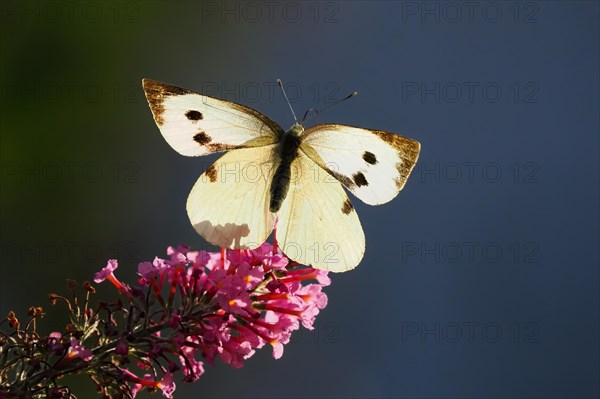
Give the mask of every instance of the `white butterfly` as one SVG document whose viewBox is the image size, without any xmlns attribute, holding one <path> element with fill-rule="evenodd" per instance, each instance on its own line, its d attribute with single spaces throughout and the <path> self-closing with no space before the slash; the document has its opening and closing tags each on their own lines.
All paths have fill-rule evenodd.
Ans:
<svg viewBox="0 0 600 399">
<path fill-rule="evenodd" d="M 256 248 L 268 238 L 277 219 L 276 237 L 283 252 L 290 258 L 300 263 L 336 272 L 346 271 L 358 265 L 365 252 L 365 237 L 358 217 L 341 184 L 364 202 L 371 205 L 383 204 L 394 198 L 403 187 L 418 158 L 420 145 L 417 141 L 387 132 L 333 124 L 322 124 L 306 129 L 296 122 L 287 132 L 266 116 L 246 106 L 198 94 L 188 90 L 144 78 L 143 87 L 156 123 L 167 142 L 181 155 L 194 156 L 229 150 L 203 173 L 192 189 L 187 201 L 188 216 L 196 231 L 211 244 L 233 249 Z"/>
</svg>

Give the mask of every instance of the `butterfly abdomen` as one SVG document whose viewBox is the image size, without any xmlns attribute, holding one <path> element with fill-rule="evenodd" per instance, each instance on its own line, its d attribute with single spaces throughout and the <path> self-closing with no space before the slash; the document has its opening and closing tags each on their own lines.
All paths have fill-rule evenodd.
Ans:
<svg viewBox="0 0 600 399">
<path fill-rule="evenodd" d="M 289 189 L 291 176 L 291 164 L 298 154 L 298 150 L 301 141 L 299 136 L 293 132 L 290 131 L 285 133 L 282 137 L 278 147 L 278 154 L 281 161 L 274 174 L 270 189 L 270 212 L 274 213 L 278 212 L 286 196 Z"/>
</svg>

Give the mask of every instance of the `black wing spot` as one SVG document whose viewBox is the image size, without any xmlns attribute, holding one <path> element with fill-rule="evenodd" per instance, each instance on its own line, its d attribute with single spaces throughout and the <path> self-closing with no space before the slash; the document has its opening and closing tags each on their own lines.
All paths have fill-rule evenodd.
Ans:
<svg viewBox="0 0 600 399">
<path fill-rule="evenodd" d="M 368 163 L 372 165 L 376 164 L 377 162 L 377 160 L 376 155 L 368 151 L 365 151 L 363 155 L 363 159 Z"/>
<path fill-rule="evenodd" d="M 200 131 L 200 132 L 193 136 L 193 140 L 197 142 L 197 143 L 201 145 L 205 145 L 211 142 L 212 140 L 212 138 L 207 134 L 203 131 Z"/>
<path fill-rule="evenodd" d="M 214 164 L 212 164 L 206 171 L 205 173 L 209 179 L 210 182 L 215 182 L 217 179 L 217 172 L 216 168 Z"/>
<path fill-rule="evenodd" d="M 368 182 L 365 177 L 363 173 L 359 172 L 353 175 L 353 180 L 356 185 L 357 186 L 359 187 L 364 186 L 368 186 Z"/>
<path fill-rule="evenodd" d="M 355 209 L 348 198 L 344 201 L 341 211 L 342 210 L 343 213 L 347 215 Z"/>
<path fill-rule="evenodd" d="M 218 143 L 211 143 L 213 144 L 208 144 L 207 146 L 210 151 L 217 152 L 224 151 L 232 149 L 240 148 L 240 146 Z"/>
<path fill-rule="evenodd" d="M 349 178 L 345 176 L 334 171 L 332 171 L 328 169 L 328 173 L 341 183 L 347 187 L 351 189 L 355 186 L 354 182 Z"/>
<path fill-rule="evenodd" d="M 185 114 L 186 117 L 191 121 L 195 121 L 202 120 L 203 118 L 203 116 L 201 112 L 194 110 L 188 110 Z"/>
</svg>

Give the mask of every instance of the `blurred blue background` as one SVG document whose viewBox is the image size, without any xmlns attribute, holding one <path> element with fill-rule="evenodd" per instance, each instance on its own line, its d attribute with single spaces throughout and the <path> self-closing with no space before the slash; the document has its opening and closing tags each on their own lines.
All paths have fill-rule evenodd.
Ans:
<svg viewBox="0 0 600 399">
<path fill-rule="evenodd" d="M 166 144 L 154 123 L 141 89 L 141 78 L 150 78 L 252 106 L 287 128 L 293 119 L 274 82 L 281 77 L 298 115 L 314 105 L 323 106 L 357 89 L 359 96 L 323 114 L 318 120 L 394 131 L 422 142 L 421 159 L 403 192 L 393 202 L 374 208 L 354 200 L 368 240 L 363 264 L 351 272 L 335 276 L 328 290 L 329 305 L 317 319 L 317 330 L 296 335 L 278 362 L 264 349 L 238 370 L 219 364 L 194 384 L 178 383 L 176 397 L 263 398 L 427 398 L 448 397 L 471 398 L 593 398 L 599 393 L 599 3 L 590 1 L 486 2 L 364 2 L 158 2 L 28 2 L 1 2 L 1 275 L 0 314 L 47 302 L 47 292 L 65 292 L 64 279 L 88 280 L 111 256 L 120 258 L 120 276 L 133 275 L 137 262 L 163 255 L 167 245 L 185 243 L 197 249 L 204 245 L 188 222 L 184 204 L 191 186 L 215 156 L 199 159 L 181 157 Z M 95 397 L 92 384 L 77 382 L 73 387 L 83 397 Z M 59 310 L 51 309 L 46 328 L 60 329 Z"/>
</svg>

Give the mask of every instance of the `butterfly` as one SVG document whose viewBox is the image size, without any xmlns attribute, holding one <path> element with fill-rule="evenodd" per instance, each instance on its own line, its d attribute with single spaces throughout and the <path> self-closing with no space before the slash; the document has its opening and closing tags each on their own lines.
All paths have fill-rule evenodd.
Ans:
<svg viewBox="0 0 600 399">
<path fill-rule="evenodd" d="M 187 200 L 187 212 L 194 229 L 209 243 L 230 249 L 254 249 L 264 243 L 276 225 L 276 238 L 282 251 L 292 260 L 318 268 L 338 272 L 352 269 L 358 265 L 365 253 L 365 236 L 357 214 L 343 187 L 367 204 L 378 205 L 391 201 L 404 186 L 419 156 L 420 145 L 417 141 L 388 132 L 335 124 L 320 124 L 306 129 L 297 122 L 286 131 L 268 117 L 253 109 L 239 104 L 207 96 L 185 89 L 148 79 L 142 79 L 143 88 L 155 121 L 164 138 L 173 149 L 186 157 L 228 151 L 204 172 L 193 187 Z"/>
</svg>

